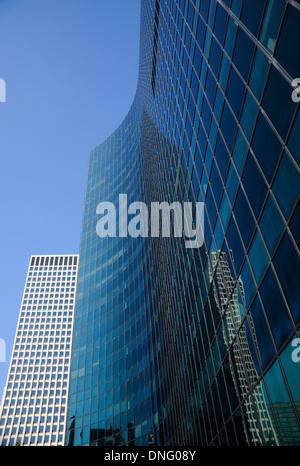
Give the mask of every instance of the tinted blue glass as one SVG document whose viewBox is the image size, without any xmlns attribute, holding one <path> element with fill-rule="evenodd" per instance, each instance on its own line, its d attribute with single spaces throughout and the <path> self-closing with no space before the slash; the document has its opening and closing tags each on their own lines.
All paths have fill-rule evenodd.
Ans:
<svg viewBox="0 0 300 466">
<path fill-rule="evenodd" d="M 239 272 L 241 265 L 245 255 L 241 240 L 236 225 L 234 218 L 232 217 L 230 221 L 227 233 L 228 246 L 234 253 L 235 269 L 237 273 Z"/>
<path fill-rule="evenodd" d="M 265 200 L 267 193 L 267 187 L 263 178 L 260 172 L 256 163 L 251 155 L 249 155 L 246 163 L 245 168 L 242 179 L 243 185 L 246 191 L 248 199 L 249 199 L 256 218 L 258 218 Z"/>
<path fill-rule="evenodd" d="M 240 187 L 239 189 L 235 205 L 234 206 L 234 211 L 235 215 L 243 241 L 246 250 L 248 248 L 250 240 L 253 234 L 255 227 L 255 223 L 248 204 L 242 189 Z"/>
<path fill-rule="evenodd" d="M 258 32 L 262 17 L 263 12 L 265 7 L 265 0 L 244 0 L 241 18 L 242 21 L 252 33 L 256 36 Z"/>
<path fill-rule="evenodd" d="M 256 279 L 258 285 L 262 278 L 268 264 L 269 260 L 263 244 L 262 240 L 258 231 L 257 231 L 255 235 L 249 251 L 249 257 L 253 272 Z"/>
<path fill-rule="evenodd" d="M 245 260 L 245 262 L 242 269 L 241 275 L 241 279 L 243 284 L 244 290 L 244 297 L 247 310 L 248 309 L 253 297 L 256 292 L 256 286 L 253 279 L 248 260 Z"/>
<path fill-rule="evenodd" d="M 236 131 L 237 125 L 232 113 L 227 104 L 225 103 L 224 107 L 223 108 L 223 113 L 220 127 L 228 148 L 230 152 L 231 151 L 233 146 L 234 139 Z"/>
<path fill-rule="evenodd" d="M 288 384 L 295 402 L 298 402 L 297 410 L 299 414 L 300 389 L 297 377 L 297 373 L 294 369 L 295 362 L 293 360 L 292 356 L 295 349 L 295 345 L 294 347 L 295 342 L 293 337 L 292 342 L 290 342 L 287 346 L 281 355 L 280 360 L 284 369 L 284 372 L 286 376 Z M 296 354 L 298 355 L 298 350 Z"/>
<path fill-rule="evenodd" d="M 265 54 L 257 47 L 256 51 L 249 82 L 249 86 L 259 101 L 261 99 L 266 79 L 270 65 L 269 61 Z"/>
<path fill-rule="evenodd" d="M 204 19 L 205 21 L 207 18 L 207 16 L 209 8 L 209 0 L 203 0 L 203 1 L 201 0 L 200 12 L 202 16 Z"/>
<path fill-rule="evenodd" d="M 299 109 L 292 129 L 291 134 L 289 138 L 288 143 L 287 145 L 293 156 L 299 165 L 300 165 L 300 112 Z"/>
<path fill-rule="evenodd" d="M 244 137 L 241 132 L 242 131 L 239 131 L 236 138 L 233 154 L 233 159 L 235 163 L 235 165 L 238 171 L 239 175 L 241 175 L 244 165 L 248 150 L 248 146 L 246 141 Z"/>
<path fill-rule="evenodd" d="M 229 71 L 230 67 L 230 63 L 228 59 L 224 53 L 223 54 L 222 59 L 220 72 L 219 79 L 219 84 L 225 93 L 226 88 Z"/>
<path fill-rule="evenodd" d="M 276 361 L 272 366 L 268 372 L 265 378 L 266 382 L 269 392 L 272 403 L 274 408 L 276 408 L 276 404 L 280 403 L 284 404 L 290 401 L 288 393 L 286 387 L 278 361 Z M 277 413 L 275 409 L 275 413 L 278 417 L 278 421 L 280 418 L 280 412 Z"/>
<path fill-rule="evenodd" d="M 281 161 L 276 177 L 274 181 L 273 190 L 275 194 L 277 200 L 286 218 L 289 218 L 290 215 L 299 195 L 300 185 L 300 177 L 296 167 L 292 161 L 285 152 Z"/>
<path fill-rule="evenodd" d="M 228 81 L 228 85 L 226 95 L 230 105 L 234 112 L 238 119 L 240 114 L 243 101 L 245 91 L 245 87 L 240 78 L 232 66 L 231 68 Z"/>
<path fill-rule="evenodd" d="M 265 118 L 262 113 L 260 113 L 255 130 L 252 142 L 252 146 L 253 150 L 264 173 L 268 181 L 270 182 L 272 178 L 279 159 L 280 153 L 282 149 L 279 141 L 271 129 Z"/>
<path fill-rule="evenodd" d="M 298 44 L 300 40 L 300 30 L 299 26 L 300 18 L 300 13 L 299 9 L 289 3 L 287 7 L 287 12 L 285 16 L 283 24 L 279 37 L 278 42 L 275 53 L 275 57 L 289 74 L 294 78 L 299 76 L 300 51 L 298 47 L 295 47 L 295 44 Z"/>
<path fill-rule="evenodd" d="M 231 210 L 228 199 L 225 193 L 226 192 L 224 192 L 219 212 L 224 230 L 226 230 L 231 213 Z"/>
<path fill-rule="evenodd" d="M 270 267 L 263 281 L 260 289 L 260 293 L 266 312 L 267 317 L 270 324 L 277 348 L 279 348 L 283 344 L 293 328 L 290 320 L 281 294 L 275 279 L 275 277 L 271 267 Z"/>
<path fill-rule="evenodd" d="M 274 259 L 274 264 L 290 308 L 294 318 L 295 322 L 299 322 L 300 318 L 299 289 L 300 264 L 299 259 L 288 233 L 286 233 L 279 247 Z"/>
<path fill-rule="evenodd" d="M 227 20 L 227 14 L 224 8 L 219 4 L 217 5 L 217 9 L 214 27 L 214 33 L 218 39 L 222 46 L 222 44 L 223 44 L 226 32 Z"/>
<path fill-rule="evenodd" d="M 234 45 L 237 32 L 237 24 L 231 16 L 229 18 L 226 36 L 225 43 L 225 49 L 227 53 L 231 56 L 233 52 Z"/>
<path fill-rule="evenodd" d="M 262 215 L 260 221 L 260 226 L 263 236 L 268 248 L 270 255 L 272 255 L 283 231 L 284 227 L 284 223 L 276 206 L 272 196 L 269 196 Z"/>
<path fill-rule="evenodd" d="M 233 58 L 234 63 L 238 68 L 244 79 L 247 81 L 254 51 L 254 45 L 250 38 L 246 34 L 240 27 L 238 30 L 236 41 Z"/>
<path fill-rule="evenodd" d="M 212 167 L 211 176 L 210 178 L 212 183 L 214 187 L 214 194 L 215 200 L 217 205 L 219 205 L 222 193 L 223 188 L 223 184 L 218 171 L 216 163 L 214 162 Z"/>
<path fill-rule="evenodd" d="M 263 45 L 273 54 L 275 47 L 279 29 L 283 16 L 286 4 L 285 0 L 268 0 L 267 8 L 266 9 L 262 26 L 259 38 Z"/>
<path fill-rule="evenodd" d="M 257 345 L 259 352 L 262 369 L 266 367 L 274 355 L 275 351 L 264 315 L 260 302 L 258 297 L 256 297 L 250 309 L 250 313 L 251 319 L 253 323 L 255 331 L 255 338 L 257 342 Z M 253 357 L 256 358 L 256 355 L 253 351 Z"/>
<path fill-rule="evenodd" d="M 234 14 L 238 17 L 240 16 L 241 8 L 242 8 L 243 0 L 232 0 L 231 10 L 232 10 Z"/>
<path fill-rule="evenodd" d="M 204 42 L 205 38 L 206 28 L 205 24 L 201 18 L 199 16 L 198 23 L 196 40 L 198 45 L 201 50 L 203 50 Z"/>
<path fill-rule="evenodd" d="M 211 30 L 213 27 L 215 15 L 217 3 L 216 0 L 210 0 L 209 11 L 208 20 L 207 22 Z"/>
<path fill-rule="evenodd" d="M 288 130 L 291 124 L 296 107 L 296 103 L 294 103 L 291 97 L 291 88 L 290 84 L 275 67 L 272 67 L 270 73 L 267 84 L 263 100 L 263 107 L 266 111 L 269 117 L 274 124 L 281 137 L 285 139 Z"/>
<path fill-rule="evenodd" d="M 233 165 L 230 165 L 226 182 L 226 187 L 228 195 L 231 205 L 233 205 L 239 183 L 239 180 L 236 173 L 235 169 L 234 169 Z"/>
<path fill-rule="evenodd" d="M 300 243 L 300 231 L 299 227 L 300 221 L 300 205 L 298 204 L 292 217 L 289 225 L 297 246 L 299 249 Z"/>
<path fill-rule="evenodd" d="M 219 134 L 219 136 L 217 142 L 215 153 L 215 156 L 223 181 L 225 180 L 228 167 L 229 163 L 229 155 L 222 138 Z"/>
<path fill-rule="evenodd" d="M 212 74 L 210 70 L 208 70 L 207 75 L 206 85 L 205 90 L 206 95 L 211 106 L 213 105 L 214 98 L 216 89 L 216 81 Z"/>
<path fill-rule="evenodd" d="M 221 49 L 217 42 L 213 39 L 211 47 L 210 57 L 210 61 L 213 73 L 217 78 L 221 60 L 222 53 Z"/>
<path fill-rule="evenodd" d="M 257 116 L 258 111 L 258 107 L 254 99 L 250 93 L 251 92 L 247 92 L 242 113 L 241 120 L 241 125 L 246 137 L 247 137 L 248 141 L 250 141 L 255 124 Z"/>
<path fill-rule="evenodd" d="M 291 418 L 291 406 L 277 403 L 275 392 L 271 394 L 272 404 L 262 386 L 263 376 L 273 380 L 275 372 L 267 372 L 268 364 L 278 358 L 299 325 L 299 310 L 295 297 L 299 264 L 295 241 L 299 238 L 299 213 L 296 209 L 298 140 L 297 119 L 291 132 L 295 106 L 291 98 L 292 86 L 281 66 L 267 78 L 270 65 L 266 54 L 276 43 L 283 3 L 234 0 L 225 2 L 205 1 L 141 0 L 140 71 L 135 99 L 128 114 L 118 129 L 90 154 L 81 243 L 67 435 L 67 444 L 117 447 L 123 445 L 287 445 L 294 441 L 299 424 L 295 417 Z M 153 201 L 205 201 L 204 245 L 199 248 L 186 248 L 184 238 L 98 237 L 95 231 L 98 218 L 95 213 L 99 200 L 112 200 L 117 206 L 119 193 L 127 193 L 129 202 L 145 200 L 148 205 Z M 288 148 L 293 154 L 284 153 L 284 141 L 277 137 L 275 127 L 284 138 L 289 134 Z M 257 114 L 267 79 L 267 87 L 262 112 Z M 288 381 L 294 380 L 293 369 L 289 366 Z M 260 34 L 261 44 L 249 31 Z M 245 85 L 249 75 L 250 88 L 245 92 Z M 285 114 L 275 115 L 282 105 Z M 225 43 L 223 55 L 218 41 Z M 236 16 L 225 10 L 226 4 Z M 277 354 L 272 342 L 275 337 Z"/>
</svg>

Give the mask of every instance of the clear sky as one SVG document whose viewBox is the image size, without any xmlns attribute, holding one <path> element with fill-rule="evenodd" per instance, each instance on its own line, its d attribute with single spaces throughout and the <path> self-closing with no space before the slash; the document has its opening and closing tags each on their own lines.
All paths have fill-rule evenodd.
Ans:
<svg viewBox="0 0 300 466">
<path fill-rule="evenodd" d="M 0 77 L 6 81 L 6 103 L 0 103 L 0 222 L 0 337 L 6 341 L 6 363 L 0 363 L 0 398 L 6 381 L 30 254 L 71 254 L 79 252 L 79 246 L 85 186 L 89 151 L 110 135 L 122 121 L 130 107 L 135 93 L 138 74 L 140 11 L 140 0 L 0 0 Z"/>
</svg>

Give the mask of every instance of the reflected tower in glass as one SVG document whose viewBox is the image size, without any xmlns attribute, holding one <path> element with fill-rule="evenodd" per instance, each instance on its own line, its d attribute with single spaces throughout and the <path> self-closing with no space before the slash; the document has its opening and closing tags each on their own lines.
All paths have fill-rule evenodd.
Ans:
<svg viewBox="0 0 300 466">
<path fill-rule="evenodd" d="M 112 135 L 90 153 L 82 227 L 68 412 L 67 445 L 131 446 L 240 445 L 300 445 L 300 388 L 297 382 L 300 365 L 299 333 L 300 311 L 297 289 L 299 278 L 299 198 L 300 112 L 292 81 L 300 75 L 300 7 L 297 2 L 283 0 L 141 0 L 140 64 L 137 90 L 132 106 L 123 122 Z M 187 250 L 183 237 L 145 237 L 141 234 L 100 238 L 96 233 L 98 203 L 109 200 L 118 208 L 119 194 L 127 194 L 128 205 L 134 202 L 205 202 L 204 245 Z"/>
</svg>

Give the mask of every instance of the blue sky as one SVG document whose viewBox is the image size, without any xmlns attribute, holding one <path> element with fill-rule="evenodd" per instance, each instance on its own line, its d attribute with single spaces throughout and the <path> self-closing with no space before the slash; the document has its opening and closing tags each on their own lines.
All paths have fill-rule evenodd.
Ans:
<svg viewBox="0 0 300 466">
<path fill-rule="evenodd" d="M 6 103 L 0 103 L 0 220 L 0 337 L 6 341 L 6 363 L 0 363 L 0 397 L 5 385 L 30 254 L 70 254 L 79 252 L 80 235 L 86 177 L 89 151 L 103 141 L 121 122 L 129 109 L 135 93 L 138 71 L 140 0 L 0 0 L 0 77 L 6 81 Z"/>
</svg>

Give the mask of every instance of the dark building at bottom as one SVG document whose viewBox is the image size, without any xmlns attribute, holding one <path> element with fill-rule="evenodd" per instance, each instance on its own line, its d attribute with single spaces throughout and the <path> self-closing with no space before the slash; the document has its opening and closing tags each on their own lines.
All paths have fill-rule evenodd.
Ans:
<svg viewBox="0 0 300 466">
<path fill-rule="evenodd" d="M 296 2 L 285 0 L 141 0 L 140 67 L 136 95 L 128 115 L 114 133 L 90 153 L 82 229 L 68 409 L 67 445 L 131 446 L 272 445 L 300 445 L 300 388 L 297 382 L 300 367 L 299 330 L 300 312 L 297 288 L 299 279 L 299 193 L 300 117 L 299 105 L 292 97 L 292 80 L 300 75 L 300 51 L 295 46 L 300 40 L 300 7 Z M 127 203 L 204 202 L 204 242 L 201 247 L 187 248 L 184 236 L 150 237 L 119 234 L 100 238 L 96 232 L 98 203 L 106 201 L 118 206 L 119 194 L 127 194 Z"/>
</svg>

